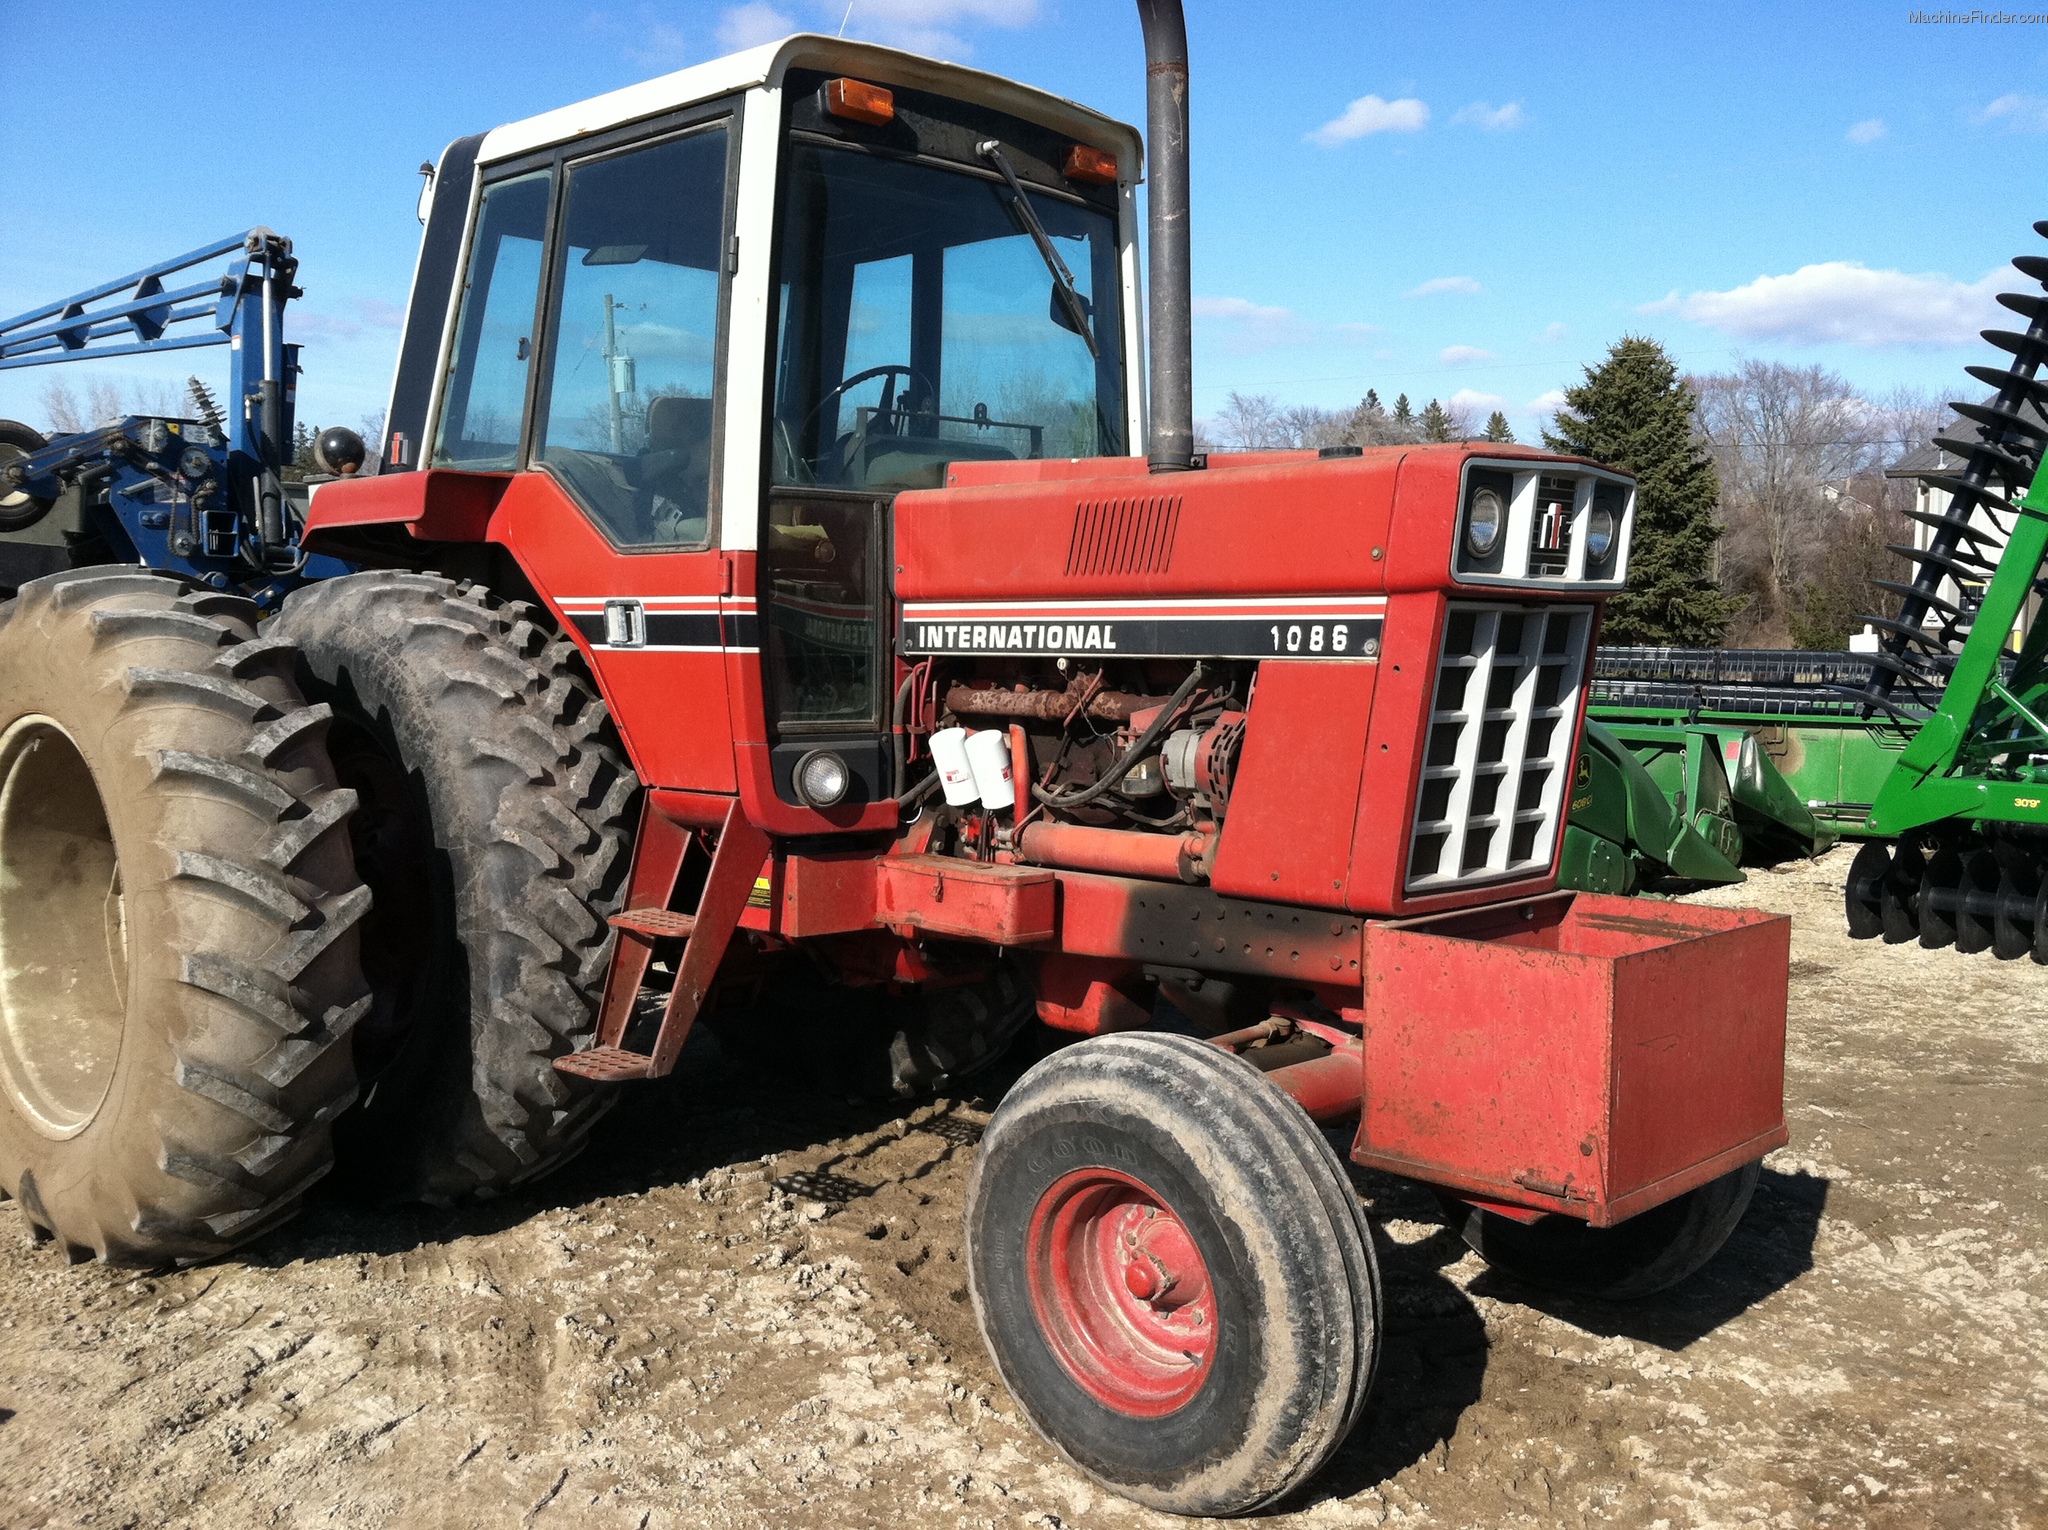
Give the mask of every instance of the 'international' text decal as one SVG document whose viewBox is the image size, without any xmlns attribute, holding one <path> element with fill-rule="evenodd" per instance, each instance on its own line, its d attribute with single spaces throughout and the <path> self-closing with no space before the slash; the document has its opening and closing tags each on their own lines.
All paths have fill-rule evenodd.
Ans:
<svg viewBox="0 0 2048 1530">
<path fill-rule="evenodd" d="M 1351 598 L 1280 598 L 1224 601 L 1180 600 L 1117 602 L 932 602 L 906 604 L 899 637 L 900 650 L 907 655 L 985 653 L 995 655 L 1114 655 L 1128 657 L 1306 658 L 1376 660 L 1385 605 L 1383 597 Z"/>
</svg>

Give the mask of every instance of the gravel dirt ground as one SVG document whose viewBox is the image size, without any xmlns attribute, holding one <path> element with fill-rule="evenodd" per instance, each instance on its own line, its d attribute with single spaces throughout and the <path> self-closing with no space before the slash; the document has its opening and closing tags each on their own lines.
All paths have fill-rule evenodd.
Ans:
<svg viewBox="0 0 2048 1530">
<path fill-rule="evenodd" d="M 226 1262 L 165 1275 L 67 1267 L 0 1207 L 0 1525 L 185 1526 L 1172 1526 L 1089 1485 L 1031 1432 L 999 1385 L 975 1332 L 959 1252 L 960 1198 L 990 1097 L 864 1110 L 741 1067 L 706 1037 L 672 1080 L 642 1089 L 609 1118 L 583 1159 L 526 1194 L 475 1208 L 373 1214 L 325 1203 Z M 1271 1522 L 1291 1526 L 2048 1526 L 2048 1275 L 2042 1267 L 2048 1114 L 2048 974 L 2033 965 L 1847 940 L 1838 901 L 1849 853 L 1840 852 L 1707 897 L 1794 914 L 1788 1148 L 1771 1156 L 1753 1209 L 1721 1257 L 1672 1294 L 1628 1307 L 1556 1301 L 1492 1275 L 1440 1226 L 1430 1197 L 1396 1181 L 1361 1175 L 1389 1291 L 1384 1363 L 1367 1418 L 1330 1467 Z"/>
</svg>

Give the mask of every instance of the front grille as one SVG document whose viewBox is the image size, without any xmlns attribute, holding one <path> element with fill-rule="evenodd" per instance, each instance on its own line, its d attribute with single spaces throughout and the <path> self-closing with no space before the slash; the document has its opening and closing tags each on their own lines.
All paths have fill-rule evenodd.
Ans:
<svg viewBox="0 0 2048 1530">
<path fill-rule="evenodd" d="M 1548 869 L 1563 813 L 1592 616 L 1591 606 L 1522 607 L 1452 603 L 1447 615 L 1426 736 L 1424 762 L 1411 839 L 1407 891 L 1419 894 L 1532 874 Z"/>
</svg>

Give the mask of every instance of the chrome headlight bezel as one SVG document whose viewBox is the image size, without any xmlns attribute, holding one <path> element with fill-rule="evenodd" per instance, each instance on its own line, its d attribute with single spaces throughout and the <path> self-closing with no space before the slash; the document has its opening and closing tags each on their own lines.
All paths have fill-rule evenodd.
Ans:
<svg viewBox="0 0 2048 1530">
<path fill-rule="evenodd" d="M 1472 491 L 1467 505 L 1463 538 L 1466 549 L 1474 558 L 1489 558 L 1499 545 L 1506 526 L 1508 515 L 1507 503 L 1499 491 L 1490 485 L 1480 485 Z"/>
<path fill-rule="evenodd" d="M 1589 563 L 1604 564 L 1613 550 L 1619 527 L 1617 517 L 1608 506 L 1596 502 L 1588 509 L 1586 525 L 1586 555 Z"/>
</svg>

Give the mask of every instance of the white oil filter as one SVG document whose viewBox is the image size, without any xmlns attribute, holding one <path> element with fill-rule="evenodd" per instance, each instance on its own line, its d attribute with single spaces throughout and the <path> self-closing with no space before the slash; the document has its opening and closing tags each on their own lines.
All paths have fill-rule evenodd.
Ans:
<svg viewBox="0 0 2048 1530">
<path fill-rule="evenodd" d="M 1006 730 L 992 729 L 971 733 L 966 740 L 965 755 L 983 806 L 992 811 L 1014 807 L 1014 793 L 1009 742 Z"/>
<path fill-rule="evenodd" d="M 939 774 L 946 802 L 953 806 L 963 806 L 975 801 L 979 794 L 969 756 L 967 731 L 959 726 L 936 731 L 930 736 L 928 743 L 934 764 Z"/>
</svg>

